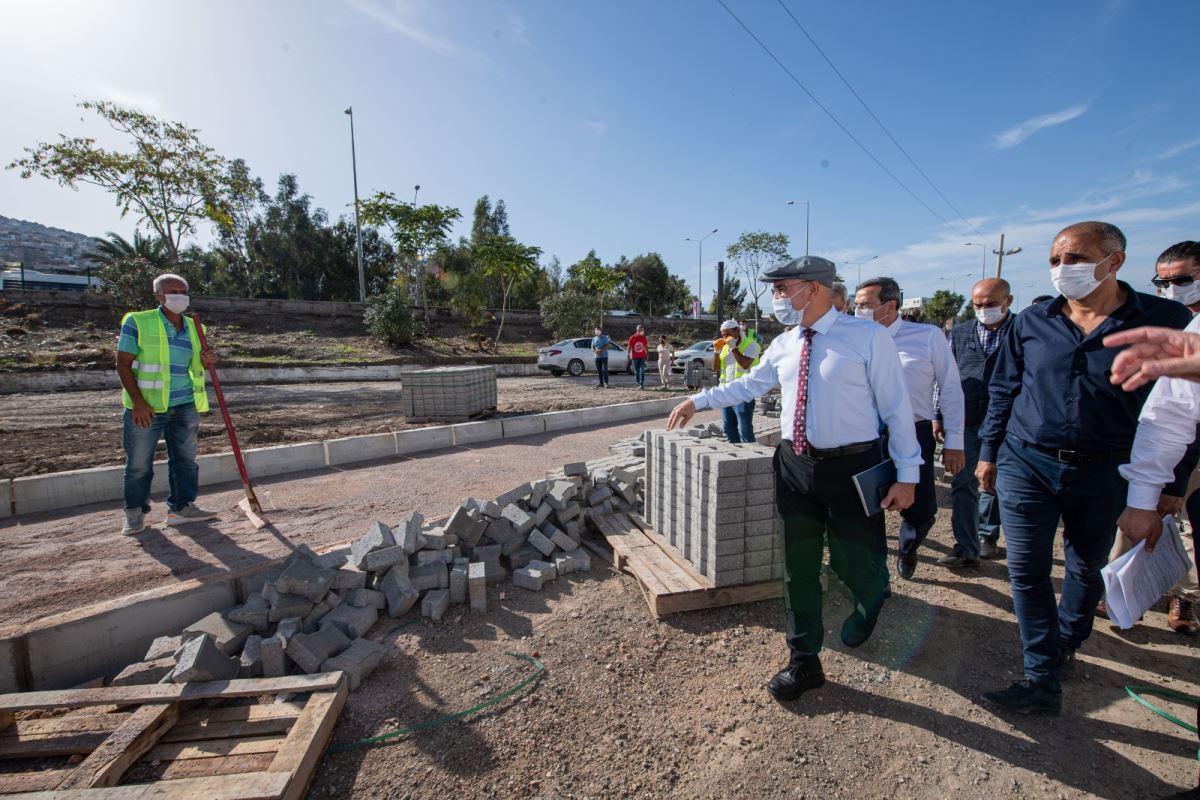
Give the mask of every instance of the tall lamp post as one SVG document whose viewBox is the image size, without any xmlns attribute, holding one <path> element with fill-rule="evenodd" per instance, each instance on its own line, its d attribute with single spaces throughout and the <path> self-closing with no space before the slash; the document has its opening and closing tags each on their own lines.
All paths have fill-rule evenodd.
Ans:
<svg viewBox="0 0 1200 800">
<path fill-rule="evenodd" d="M 862 266 L 866 263 L 868 263 L 877 259 L 879 255 L 877 255 L 860 262 L 857 262 L 857 282 L 855 287 L 856 289 L 862 284 L 861 275 Z"/>
<path fill-rule="evenodd" d="M 980 243 L 966 242 L 964 246 L 979 246 L 983 248 L 982 257 L 981 278 L 986 278 L 986 267 L 989 245 Z"/>
<path fill-rule="evenodd" d="M 697 298 L 700 303 L 701 307 L 699 314 L 703 315 L 702 288 L 702 245 L 704 240 L 718 231 L 716 227 L 713 230 L 701 237 L 697 238 L 688 237 L 684 240 L 698 243 L 698 273 Z"/>
<path fill-rule="evenodd" d="M 805 231 L 806 235 L 806 243 L 805 256 L 809 255 L 809 233 L 810 229 L 809 225 L 810 221 L 810 201 L 801 201 L 789 200 L 784 204 L 791 205 L 796 205 L 799 201 L 804 203 L 806 210 L 806 227 Z"/>
<path fill-rule="evenodd" d="M 1002 270 L 1002 263 L 1004 257 L 1022 252 L 1021 246 L 1010 250 L 1004 250 L 1004 241 L 1005 237 L 1002 232 L 999 239 L 999 248 L 991 251 L 997 256 L 996 273 L 995 278 L 1000 278 Z"/>
<path fill-rule="evenodd" d="M 359 199 L 357 185 L 356 153 L 355 144 L 353 112 L 352 106 L 346 108 L 344 113 L 350 117 L 350 125 L 352 149 L 352 162 L 355 208 L 357 266 L 359 286 L 360 302 L 366 302 L 366 289 L 363 259 L 361 230 L 359 218 Z"/>
</svg>

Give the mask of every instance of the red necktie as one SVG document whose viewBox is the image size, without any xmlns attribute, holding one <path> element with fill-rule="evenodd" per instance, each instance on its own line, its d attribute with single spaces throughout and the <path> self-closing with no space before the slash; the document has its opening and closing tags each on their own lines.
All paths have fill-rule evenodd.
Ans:
<svg viewBox="0 0 1200 800">
<path fill-rule="evenodd" d="M 809 452 L 811 447 L 806 435 L 806 414 L 808 398 L 808 384 L 813 337 L 816 331 L 811 328 L 803 330 L 804 344 L 800 356 L 798 375 L 798 389 L 793 429 L 792 446 L 795 454 L 805 454 Z"/>
</svg>

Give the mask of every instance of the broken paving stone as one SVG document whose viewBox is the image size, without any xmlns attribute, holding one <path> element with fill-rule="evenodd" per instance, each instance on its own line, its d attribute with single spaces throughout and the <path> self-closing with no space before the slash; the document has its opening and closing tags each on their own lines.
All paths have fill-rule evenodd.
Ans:
<svg viewBox="0 0 1200 800">
<path fill-rule="evenodd" d="M 593 507 L 599 506 L 608 500 L 612 495 L 612 491 L 608 486 L 604 486 L 595 489 L 587 495 L 587 505 Z"/>
<path fill-rule="evenodd" d="M 528 499 L 528 503 L 531 508 L 535 508 L 541 505 L 550 487 L 550 482 L 547 480 L 539 480 L 531 484 L 531 493 Z"/>
<path fill-rule="evenodd" d="M 531 545 L 525 544 L 508 556 L 508 562 L 511 569 L 516 570 L 528 565 L 530 561 L 541 559 L 544 555 Z"/>
<path fill-rule="evenodd" d="M 532 486 L 528 482 L 498 496 L 495 502 L 501 508 L 515 504 L 529 497 L 532 491 Z"/>
<path fill-rule="evenodd" d="M 162 636 L 154 639 L 148 649 L 142 660 L 147 662 L 154 661 L 171 656 L 182 644 L 182 636 Z"/>
<path fill-rule="evenodd" d="M 349 563 L 363 570 L 367 555 L 376 550 L 394 546 L 396 542 L 390 527 L 381 521 L 376 521 L 371 525 L 366 534 L 353 542 L 351 546 L 351 552 Z"/>
<path fill-rule="evenodd" d="M 175 667 L 169 675 L 169 680 L 177 684 L 199 681 L 229 680 L 236 677 L 239 669 L 239 662 L 220 650 L 213 636 L 207 633 L 202 633 L 184 641 L 180 649 Z"/>
<path fill-rule="evenodd" d="M 456 535 L 447 535 L 441 527 L 428 530 L 422 531 L 419 536 L 421 548 L 425 551 L 441 551 L 448 547 L 448 540 L 452 538 L 457 539 Z"/>
<path fill-rule="evenodd" d="M 374 606 L 358 607 L 347 604 L 342 604 L 325 615 L 323 619 L 323 624 L 335 625 L 347 638 L 353 639 L 363 636 L 375 623 L 378 618 L 378 611 Z"/>
<path fill-rule="evenodd" d="M 185 640 L 203 635 L 209 635 L 220 651 L 227 655 L 232 655 L 240 651 L 251 631 L 251 626 L 229 621 L 219 612 L 213 612 L 184 629 L 183 636 Z"/>
<path fill-rule="evenodd" d="M 244 604 L 228 611 L 225 615 L 228 620 L 237 623 L 251 625 L 255 631 L 260 633 L 266 631 L 269 627 L 269 603 L 260 595 L 251 595 Z"/>
<path fill-rule="evenodd" d="M 176 662 L 169 652 L 165 657 L 150 659 L 127 666 L 110 681 L 110 686 L 122 686 L 145 685 L 158 683 L 174 669 Z"/>
<path fill-rule="evenodd" d="M 316 632 L 309 634 L 302 633 L 294 635 L 288 643 L 285 651 L 288 657 L 305 673 L 312 674 L 320 671 L 321 664 L 328 658 L 338 654 L 350 645 L 350 639 L 344 635 L 339 628 L 331 624 L 323 624 Z"/>
<path fill-rule="evenodd" d="M 321 665 L 321 672 L 341 671 L 347 675 L 349 688 L 353 692 L 381 663 L 385 653 L 385 647 L 373 641 L 365 638 L 358 638 L 347 649 L 338 655 L 326 659 Z"/>
<path fill-rule="evenodd" d="M 440 620 L 448 608 L 450 601 L 450 592 L 446 589 L 437 589 L 428 591 L 422 601 L 422 616 L 429 618 L 435 621 Z"/>
<path fill-rule="evenodd" d="M 365 588 L 368 577 L 368 573 L 357 568 L 341 568 L 334 571 L 333 579 L 330 586 L 331 590 L 342 591 L 347 591 Z"/>
<path fill-rule="evenodd" d="M 439 563 L 409 568 L 409 578 L 412 587 L 418 591 L 448 587 L 448 572 L 445 563 Z"/>
<path fill-rule="evenodd" d="M 407 572 L 392 568 L 379 583 L 379 590 L 386 596 L 388 615 L 394 619 L 409 611 L 419 598 L 421 594 L 412 585 Z"/>
<path fill-rule="evenodd" d="M 285 641 L 277 635 L 263 639 L 260 645 L 260 653 L 262 657 L 262 670 L 263 676 L 268 678 L 285 676 L 287 671 L 287 663 L 285 659 Z"/>
<path fill-rule="evenodd" d="M 247 639 L 239 659 L 238 678 L 257 678 L 262 676 L 263 668 L 262 647 L 263 637 L 256 635 L 251 635 Z"/>
<path fill-rule="evenodd" d="M 347 565 L 351 554 L 350 547 L 343 547 L 318 556 L 312 560 L 313 565 L 320 569 L 339 569 Z"/>
<path fill-rule="evenodd" d="M 278 593 L 295 595 L 303 597 L 313 604 L 320 602 L 329 589 L 333 579 L 333 570 L 319 569 L 306 560 L 300 559 L 287 567 L 275 583 L 275 588 Z"/>
<path fill-rule="evenodd" d="M 555 544 L 549 539 L 539 530 L 534 530 L 529 535 L 528 540 L 528 544 L 545 556 L 549 556 L 555 551 Z"/>
<path fill-rule="evenodd" d="M 525 538 L 512 524 L 508 519 L 500 518 L 491 521 L 487 529 L 486 536 L 492 542 L 499 545 L 503 555 L 509 555 L 524 543 Z"/>
<path fill-rule="evenodd" d="M 280 621 L 276 629 L 276 635 L 285 645 L 291 638 L 302 630 L 302 619 L 298 617 L 289 617 Z"/>
<path fill-rule="evenodd" d="M 367 555 L 363 563 L 363 567 L 366 571 L 381 574 L 394 565 L 403 561 L 407 561 L 409 554 L 403 545 L 399 544 L 373 551 Z"/>
<path fill-rule="evenodd" d="M 588 475 L 588 469 L 585 462 L 572 462 L 564 465 L 563 470 L 564 474 L 569 477 L 577 476 L 580 477 L 584 477 Z"/>
<path fill-rule="evenodd" d="M 302 618 L 308 615 L 313 609 L 314 605 L 305 598 L 297 595 L 283 594 L 275 594 L 271 602 L 271 608 L 268 618 L 270 622 L 278 622 L 290 617 L 297 617 Z"/>
<path fill-rule="evenodd" d="M 485 564 L 486 583 L 497 583 L 503 581 L 506 576 L 506 571 L 500 562 L 502 550 L 501 545 L 487 545 L 489 546 L 477 547 L 473 552 L 473 557 L 478 561 Z"/>
<path fill-rule="evenodd" d="M 387 604 L 386 597 L 381 591 L 363 588 L 353 590 L 348 593 L 345 599 L 346 604 L 357 607 L 369 607 L 379 609 L 385 609 Z"/>
<path fill-rule="evenodd" d="M 417 552 L 414 556 L 415 562 L 415 566 L 423 566 L 436 563 L 447 564 L 451 563 L 454 559 L 454 550 L 424 550 Z"/>
<path fill-rule="evenodd" d="M 523 536 L 527 534 L 535 525 L 534 518 L 524 510 L 515 505 L 511 504 L 504 507 L 502 514 L 502 518 L 507 520 L 518 533 Z"/>
<path fill-rule="evenodd" d="M 415 553 L 422 545 L 422 527 L 424 523 L 424 516 L 417 512 L 412 512 L 397 522 L 397 527 L 393 534 L 397 544 L 402 547 L 408 555 Z"/>
<path fill-rule="evenodd" d="M 590 571 L 591 567 L 590 555 L 582 547 L 556 554 L 554 558 L 554 563 L 559 575 L 563 575 L 578 572 L 585 572 Z"/>
<path fill-rule="evenodd" d="M 490 519 L 497 519 L 501 516 L 502 506 L 495 502 L 488 500 L 479 501 L 476 507 L 481 514 Z"/>
</svg>

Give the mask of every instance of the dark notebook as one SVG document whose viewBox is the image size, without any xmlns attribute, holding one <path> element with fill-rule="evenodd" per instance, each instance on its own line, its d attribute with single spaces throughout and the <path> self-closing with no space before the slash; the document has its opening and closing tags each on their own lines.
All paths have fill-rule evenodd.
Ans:
<svg viewBox="0 0 1200 800">
<path fill-rule="evenodd" d="M 867 516 L 872 516 L 882 511 L 881 502 L 889 489 L 897 480 L 897 472 L 893 461 L 889 459 L 852 477 L 854 483 Z"/>
</svg>

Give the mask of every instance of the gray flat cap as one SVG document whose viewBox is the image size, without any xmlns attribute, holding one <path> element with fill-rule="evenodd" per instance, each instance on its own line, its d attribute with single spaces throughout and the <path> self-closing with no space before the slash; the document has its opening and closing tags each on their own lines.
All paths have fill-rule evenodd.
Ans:
<svg viewBox="0 0 1200 800">
<path fill-rule="evenodd" d="M 833 286 L 836 274 L 836 268 L 833 262 L 821 257 L 811 256 L 802 256 L 768 270 L 760 276 L 760 281 L 771 282 L 789 279 L 814 281 L 827 286 Z"/>
</svg>

